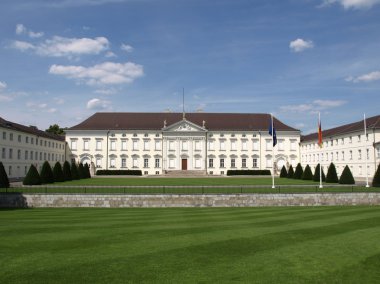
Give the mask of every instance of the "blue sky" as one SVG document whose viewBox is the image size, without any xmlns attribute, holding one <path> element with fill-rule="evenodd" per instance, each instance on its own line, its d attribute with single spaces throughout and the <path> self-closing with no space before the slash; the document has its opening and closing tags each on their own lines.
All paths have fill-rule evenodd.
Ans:
<svg viewBox="0 0 380 284">
<path fill-rule="evenodd" d="M 17 0 L 2 0 L 0 6 L 0 117 L 27 125 L 35 125 L 43 129 L 55 123 L 65 127 L 73 126 L 98 111 L 124 111 L 157 112 L 182 110 L 182 88 L 185 88 L 185 111 L 271 113 L 286 123 L 307 133 L 316 130 L 317 113 L 321 112 L 323 129 L 362 119 L 364 112 L 368 117 L 380 114 L 380 0 L 261 0 L 62 0 Z"/>
</svg>

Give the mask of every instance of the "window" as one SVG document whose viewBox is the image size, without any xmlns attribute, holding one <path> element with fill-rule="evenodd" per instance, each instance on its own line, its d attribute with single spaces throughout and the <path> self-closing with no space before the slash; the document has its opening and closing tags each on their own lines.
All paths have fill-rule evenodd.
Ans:
<svg viewBox="0 0 380 284">
<path fill-rule="evenodd" d="M 12 140 L 13 142 L 13 133 L 10 133 L 9 137 L 11 142 Z"/>
<path fill-rule="evenodd" d="M 336 152 L 336 161 L 340 160 L 339 159 L 339 154 L 340 153 Z"/>
<path fill-rule="evenodd" d="M 231 168 L 235 168 L 236 167 L 235 160 L 233 157 L 231 160 Z"/>
<path fill-rule="evenodd" d="M 8 175 L 11 176 L 12 174 L 12 166 L 9 166 Z"/>
<path fill-rule="evenodd" d="M 121 166 L 122 168 L 126 168 L 126 158 L 122 158 L 121 161 Z"/>
<path fill-rule="evenodd" d="M 48 161 L 50 161 L 50 153 L 48 153 Z"/>
<path fill-rule="evenodd" d="M 84 149 L 85 150 L 89 150 L 89 141 L 88 140 L 84 140 L 83 150 Z"/>
<path fill-rule="evenodd" d="M 33 151 L 30 151 L 30 160 L 33 160 Z"/>
<path fill-rule="evenodd" d="M 6 157 L 6 149 L 4 148 L 2 148 L 2 159 L 5 159 Z"/>
<path fill-rule="evenodd" d="M 133 168 L 137 168 L 138 166 L 138 159 L 137 158 L 133 158 Z"/>
<path fill-rule="evenodd" d="M 278 142 L 278 150 L 283 151 L 284 149 L 284 144 L 285 144 L 283 139 L 279 139 Z"/>
<path fill-rule="evenodd" d="M 213 151 L 214 149 L 214 141 L 212 140 L 210 141 L 209 142 L 209 150 Z"/>
<path fill-rule="evenodd" d="M 25 152 L 24 159 L 27 160 L 28 160 L 28 154 L 29 154 L 27 150 Z"/>
<path fill-rule="evenodd" d="M 9 159 L 13 159 L 13 149 L 9 149 Z"/>
<path fill-rule="evenodd" d="M 6 140 L 6 132 L 3 132 L 3 140 Z"/>
<path fill-rule="evenodd" d="M 102 141 L 100 140 L 96 140 L 96 150 L 102 150 Z"/>
<path fill-rule="evenodd" d="M 121 150 L 127 150 L 127 141 L 126 140 L 122 140 L 121 143 Z"/>
<path fill-rule="evenodd" d="M 352 143 L 352 136 L 350 136 L 349 139 L 349 143 Z"/>
<path fill-rule="evenodd" d="M 272 158 L 270 157 L 268 157 L 266 161 L 266 166 L 267 168 L 271 168 L 272 166 Z"/>
<path fill-rule="evenodd" d="M 220 142 L 220 149 L 221 151 L 225 151 L 225 142 L 226 141 L 222 140 Z"/>
<path fill-rule="evenodd" d="M 18 135 L 18 142 L 21 142 L 21 135 Z"/>
<path fill-rule="evenodd" d="M 362 153 L 361 150 L 358 150 L 358 158 L 360 161 L 362 157 Z"/>
<path fill-rule="evenodd" d="M 380 158 L 380 146 L 379 146 L 376 148 L 377 152 L 377 158 Z"/>
<path fill-rule="evenodd" d="M 116 162 L 115 163 L 115 158 L 110 158 L 110 168 L 115 168 Z"/>
<path fill-rule="evenodd" d="M 213 168 L 213 160 L 211 157 L 209 160 L 209 168 Z"/>
<path fill-rule="evenodd" d="M 253 158 L 253 168 L 257 168 L 258 167 L 257 158 Z"/>
<path fill-rule="evenodd" d="M 358 142 L 361 142 L 361 135 L 358 135 Z"/>
<path fill-rule="evenodd" d="M 71 140 L 71 150 L 77 150 L 77 141 L 75 140 Z"/>
<path fill-rule="evenodd" d="M 270 139 L 266 139 L 266 150 L 271 150 L 272 148 L 272 140 Z"/>
<path fill-rule="evenodd" d="M 169 168 L 174 168 L 175 166 L 175 160 L 172 158 L 170 158 L 169 161 Z"/>
<path fill-rule="evenodd" d="M 156 140 L 155 143 L 155 150 L 157 151 L 161 150 L 161 142 L 158 140 Z"/>
<path fill-rule="evenodd" d="M 349 157 L 350 155 L 349 159 L 352 160 L 353 158 L 353 153 L 351 149 L 349 152 Z"/>
<path fill-rule="evenodd" d="M 197 158 L 195 160 L 195 168 L 201 168 L 201 159 Z"/>
<path fill-rule="evenodd" d="M 133 140 L 133 149 L 134 151 L 138 150 L 138 140 Z"/>
<path fill-rule="evenodd" d="M 344 138 L 341 138 L 341 145 L 344 145 Z"/>
<path fill-rule="evenodd" d="M 110 149 L 111 151 L 115 151 L 116 149 L 116 141 L 115 140 L 111 140 L 110 143 Z"/>
<path fill-rule="evenodd" d="M 101 168 L 101 167 L 102 161 L 101 163 L 101 158 L 96 158 L 96 168 Z"/>
<path fill-rule="evenodd" d="M 34 144 L 34 139 L 35 138 L 31 137 L 31 144 Z"/>
<path fill-rule="evenodd" d="M 144 140 L 144 149 L 145 151 L 150 150 L 150 141 L 148 140 Z"/>
<path fill-rule="evenodd" d="M 296 140 L 291 140 L 290 143 L 290 150 L 293 150 L 291 151 L 296 150 Z"/>
<path fill-rule="evenodd" d="M 160 168 L 160 160 L 161 159 L 157 158 L 155 160 L 155 168 Z"/>
<path fill-rule="evenodd" d="M 367 154 L 367 159 L 369 159 L 369 149 L 366 150 Z"/>
<path fill-rule="evenodd" d="M 40 152 L 39 155 L 39 160 L 42 161 L 42 152 Z"/>
<path fill-rule="evenodd" d="M 257 151 L 258 149 L 259 151 L 259 141 L 257 140 L 253 140 L 253 150 Z"/>
<path fill-rule="evenodd" d="M 27 135 L 25 138 L 25 143 L 29 143 L 29 137 Z"/>
<path fill-rule="evenodd" d="M 224 162 L 224 158 L 221 158 L 220 161 L 220 168 L 224 168 L 225 166 Z"/>
<path fill-rule="evenodd" d="M 47 154 L 45 152 L 44 154 L 44 160 L 48 159 L 47 158 Z"/>
<path fill-rule="evenodd" d="M 169 141 L 169 149 L 170 151 L 174 151 L 175 149 L 175 145 L 174 141 Z"/>
<path fill-rule="evenodd" d="M 236 141 L 234 140 L 232 141 L 231 142 L 231 149 L 232 151 L 236 151 Z"/>
<path fill-rule="evenodd" d="M 342 160 L 343 162 L 345 158 L 344 151 L 341 152 L 342 156 L 341 154 Z"/>
<path fill-rule="evenodd" d="M 188 142 L 186 141 L 182 141 L 182 149 L 183 151 L 187 151 L 188 149 Z"/>
<path fill-rule="evenodd" d="M 20 160 L 21 158 L 21 150 L 18 150 L 17 155 L 17 159 Z M 36 158 L 36 160 L 37 160 L 37 159 Z"/>
<path fill-rule="evenodd" d="M 335 160 L 333 158 L 333 152 L 331 152 L 331 161 Z"/>
<path fill-rule="evenodd" d="M 246 163 L 246 159 L 244 157 L 242 160 L 242 168 L 246 168 L 247 167 Z"/>
<path fill-rule="evenodd" d="M 195 141 L 195 149 L 196 151 L 200 151 L 201 149 L 201 141 Z"/>
<path fill-rule="evenodd" d="M 149 166 L 149 162 L 148 158 L 144 158 L 144 168 L 148 168 Z"/>
</svg>

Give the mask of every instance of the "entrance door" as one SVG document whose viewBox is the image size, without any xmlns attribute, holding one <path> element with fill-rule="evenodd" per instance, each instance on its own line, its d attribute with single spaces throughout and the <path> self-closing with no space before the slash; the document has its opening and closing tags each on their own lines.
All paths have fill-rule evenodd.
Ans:
<svg viewBox="0 0 380 284">
<path fill-rule="evenodd" d="M 187 159 L 182 159 L 182 170 L 187 170 Z"/>
</svg>

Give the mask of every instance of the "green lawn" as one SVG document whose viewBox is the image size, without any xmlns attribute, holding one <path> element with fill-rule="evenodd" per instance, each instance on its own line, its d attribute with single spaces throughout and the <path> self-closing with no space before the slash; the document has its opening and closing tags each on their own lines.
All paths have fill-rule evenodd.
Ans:
<svg viewBox="0 0 380 284">
<path fill-rule="evenodd" d="M 275 208 L 204 208 L 140 209 L 50 209 L 0 210 L 0 283 L 6 283 L 293 283 L 380 283 L 380 207 L 279 207 Z"/>
</svg>

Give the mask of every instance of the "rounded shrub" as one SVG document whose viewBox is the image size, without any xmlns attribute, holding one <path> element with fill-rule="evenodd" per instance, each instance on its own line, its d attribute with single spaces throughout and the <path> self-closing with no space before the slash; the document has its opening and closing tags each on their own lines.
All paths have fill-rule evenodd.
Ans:
<svg viewBox="0 0 380 284">
<path fill-rule="evenodd" d="M 301 178 L 303 180 L 313 180 L 313 175 L 311 169 L 309 165 L 306 166 Z"/>
<path fill-rule="evenodd" d="M 339 181 L 334 163 L 331 163 L 329 166 L 326 178 L 326 182 L 329 183 L 338 183 Z"/>
<path fill-rule="evenodd" d="M 0 162 L 0 188 L 9 188 L 9 180 L 6 172 L 2 162 Z"/>
<path fill-rule="evenodd" d="M 54 181 L 57 182 L 61 182 L 65 181 L 64 178 L 62 167 L 60 163 L 59 162 L 55 162 L 57 163 L 54 166 L 53 171 Z"/>
<path fill-rule="evenodd" d="M 41 173 L 40 172 L 41 183 L 44 184 L 54 183 L 54 177 L 53 172 L 51 168 L 50 163 L 47 161 L 45 161 L 42 166 Z"/>
<path fill-rule="evenodd" d="M 286 168 L 287 167 L 283 166 L 280 173 L 280 178 L 286 178 L 288 173 L 287 172 Z"/>
<path fill-rule="evenodd" d="M 349 167 L 346 165 L 341 175 L 339 180 L 339 184 L 355 184 L 355 181 L 351 171 Z"/>
<path fill-rule="evenodd" d="M 303 174 L 303 170 L 301 165 L 302 164 L 298 163 L 294 174 L 293 177 L 295 179 L 301 179 Z"/>
<path fill-rule="evenodd" d="M 65 161 L 63 167 L 63 176 L 65 181 L 71 181 L 72 179 L 71 171 L 69 162 L 67 161 Z"/>
<path fill-rule="evenodd" d="M 31 165 L 29 169 L 27 174 L 23 180 L 23 185 L 40 185 L 41 183 L 41 179 L 39 174 L 35 166 L 33 165 Z"/>
<path fill-rule="evenodd" d="M 71 169 L 70 167 L 71 173 L 72 180 L 79 180 L 80 178 L 78 168 L 75 162 L 72 162 L 71 165 Z"/>
<path fill-rule="evenodd" d="M 287 178 L 293 178 L 294 174 L 294 170 L 291 164 L 290 166 L 287 174 Z"/>
<path fill-rule="evenodd" d="M 319 183 L 320 179 L 320 164 L 318 164 L 315 170 L 315 172 L 313 178 L 314 181 L 318 181 Z M 326 181 L 326 177 L 322 168 L 322 181 Z"/>
<path fill-rule="evenodd" d="M 372 184 L 373 187 L 380 187 L 380 163 L 379 165 L 373 179 Z"/>
</svg>

